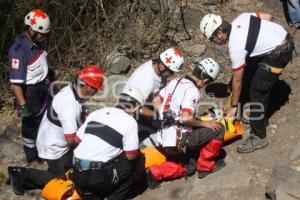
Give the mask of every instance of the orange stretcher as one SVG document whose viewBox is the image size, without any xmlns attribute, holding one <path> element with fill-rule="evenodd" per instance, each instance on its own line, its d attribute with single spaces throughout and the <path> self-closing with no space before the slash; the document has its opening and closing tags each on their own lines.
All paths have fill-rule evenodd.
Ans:
<svg viewBox="0 0 300 200">
<path fill-rule="evenodd" d="M 226 142 L 238 137 L 242 135 L 244 130 L 243 129 L 242 123 L 238 120 L 227 120 L 224 118 L 222 118 L 217 121 L 221 122 L 224 125 L 225 129 L 224 142 Z M 200 120 L 205 121 L 209 121 L 214 119 L 213 117 L 207 116 L 204 116 L 200 117 Z"/>
<path fill-rule="evenodd" d="M 145 168 L 148 168 L 154 165 L 162 164 L 162 163 L 166 162 L 166 157 L 153 146 L 149 146 L 141 150 L 141 151 L 145 156 Z"/>
</svg>

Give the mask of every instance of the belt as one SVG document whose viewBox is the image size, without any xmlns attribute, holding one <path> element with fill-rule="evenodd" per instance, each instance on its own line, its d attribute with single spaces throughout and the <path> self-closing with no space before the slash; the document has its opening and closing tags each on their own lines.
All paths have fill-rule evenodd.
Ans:
<svg viewBox="0 0 300 200">
<path fill-rule="evenodd" d="M 274 67 L 266 64 L 262 65 L 265 66 L 260 68 L 271 73 L 275 74 L 280 75 L 283 70 L 283 68 Z"/>
<path fill-rule="evenodd" d="M 107 164 L 101 161 L 94 161 L 84 160 L 73 157 L 72 162 L 74 167 L 75 166 L 78 170 L 82 171 L 84 170 L 99 169 L 104 169 L 107 165 Z"/>
<path fill-rule="evenodd" d="M 283 68 L 279 68 L 267 65 L 266 66 L 267 70 L 272 73 L 275 74 L 281 74 L 281 73 L 283 70 Z"/>
</svg>

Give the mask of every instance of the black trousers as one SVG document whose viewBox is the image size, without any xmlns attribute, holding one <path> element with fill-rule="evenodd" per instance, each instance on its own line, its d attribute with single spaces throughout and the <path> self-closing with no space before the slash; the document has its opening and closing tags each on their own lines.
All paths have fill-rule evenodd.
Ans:
<svg viewBox="0 0 300 200">
<path fill-rule="evenodd" d="M 259 67 L 256 72 L 254 76 L 250 85 L 249 93 L 250 101 L 250 121 L 251 129 L 252 133 L 261 138 L 265 138 L 266 136 L 267 118 L 267 114 L 266 112 L 268 109 L 270 101 L 270 97 L 272 90 L 273 87 L 278 80 L 278 75 L 272 73 L 262 69 L 262 67 Z"/>
<path fill-rule="evenodd" d="M 125 199 L 131 185 L 135 182 L 142 171 L 144 172 L 144 159 L 140 157 L 133 163 L 128 161 L 127 158 L 123 157 L 109 164 L 102 169 L 79 170 L 77 167 L 73 166 L 73 181 L 76 187 L 79 191 L 80 195 L 83 200 L 91 200 L 102 199 L 106 198 L 110 200 L 121 200 Z"/>
<path fill-rule="evenodd" d="M 249 88 L 250 114 L 250 120 L 251 132 L 257 136 L 261 138 L 266 138 L 267 114 L 268 109 L 270 101 L 270 97 L 273 87 L 278 80 L 279 75 L 271 73 L 270 71 L 266 70 L 266 65 L 275 67 L 280 68 L 285 68 L 288 63 L 289 63 L 293 56 L 294 45 L 293 38 L 289 34 L 286 36 L 286 40 L 285 44 L 279 46 L 272 51 L 267 55 L 260 58 L 254 58 L 256 61 L 251 64 L 245 69 L 249 71 L 244 71 L 244 79 L 243 83 L 247 88 L 249 84 Z M 250 70 L 250 68 L 253 69 L 255 70 Z M 252 73 L 248 72 L 252 71 Z"/>
<path fill-rule="evenodd" d="M 44 110 L 42 110 L 43 105 L 47 102 L 48 86 L 44 80 L 42 83 L 40 83 L 33 85 L 27 85 L 24 89 L 24 95 L 26 100 L 26 104 L 29 110 L 32 114 L 28 117 L 24 117 L 22 120 L 22 128 L 21 126 L 23 140 L 24 150 L 26 157 L 27 161 L 30 162 L 36 160 L 38 160 L 38 154 L 36 146 L 36 140 L 39 127 L 40 124 L 44 113 Z"/>
<path fill-rule="evenodd" d="M 51 179 L 56 178 L 63 176 L 66 171 L 72 168 L 72 161 L 73 153 L 74 152 L 70 151 L 64 155 L 60 158 L 56 160 L 46 160 L 46 161 L 48 165 L 48 170 L 42 170 L 29 168 L 24 170 L 22 173 L 22 177 L 23 185 L 24 189 L 28 190 L 37 189 L 42 189 Z"/>
</svg>

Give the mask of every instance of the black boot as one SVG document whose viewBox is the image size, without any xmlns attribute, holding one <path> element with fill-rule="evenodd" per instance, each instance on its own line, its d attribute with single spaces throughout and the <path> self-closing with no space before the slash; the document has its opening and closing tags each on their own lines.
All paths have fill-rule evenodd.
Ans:
<svg viewBox="0 0 300 200">
<path fill-rule="evenodd" d="M 203 178 L 210 174 L 215 172 L 219 170 L 225 166 L 226 164 L 224 160 L 223 159 L 219 159 L 221 160 L 216 161 L 215 166 L 213 170 L 208 172 L 206 171 L 198 171 L 198 178 Z"/>
<path fill-rule="evenodd" d="M 160 183 L 154 179 L 152 174 L 149 168 L 148 170 L 147 168 L 146 173 L 146 179 L 148 186 L 150 189 L 154 189 L 158 187 Z"/>
<path fill-rule="evenodd" d="M 8 169 L 8 173 L 10 177 L 11 183 L 12 188 L 14 193 L 17 195 L 23 195 L 25 191 L 23 187 L 23 183 L 22 172 L 26 169 L 23 167 L 15 167 L 9 166 Z"/>
</svg>

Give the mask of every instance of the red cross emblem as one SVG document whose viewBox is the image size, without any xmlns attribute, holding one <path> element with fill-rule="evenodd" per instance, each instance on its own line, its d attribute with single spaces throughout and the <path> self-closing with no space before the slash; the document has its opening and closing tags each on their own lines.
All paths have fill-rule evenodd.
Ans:
<svg viewBox="0 0 300 200">
<path fill-rule="evenodd" d="M 172 57 L 166 57 L 166 61 L 164 62 L 168 63 L 171 63 L 172 61 Z"/>
<path fill-rule="evenodd" d="M 37 24 L 36 23 L 36 19 L 34 18 L 33 17 L 30 21 L 31 25 Z"/>
<path fill-rule="evenodd" d="M 178 56 L 182 57 L 183 55 L 182 51 L 180 49 L 176 48 L 174 50 L 175 55 Z"/>
<path fill-rule="evenodd" d="M 12 68 L 18 70 L 19 68 L 19 60 L 17 59 L 12 59 Z"/>
<path fill-rule="evenodd" d="M 47 16 L 44 11 L 43 11 L 39 9 L 36 9 L 32 11 L 34 13 L 33 17 L 35 18 L 36 17 L 41 17 L 45 19 Z"/>
</svg>

